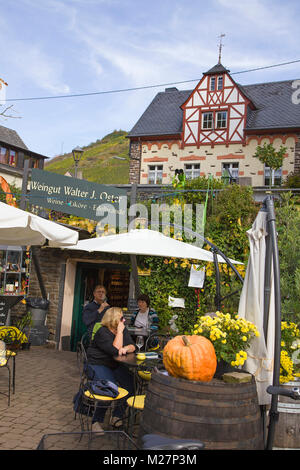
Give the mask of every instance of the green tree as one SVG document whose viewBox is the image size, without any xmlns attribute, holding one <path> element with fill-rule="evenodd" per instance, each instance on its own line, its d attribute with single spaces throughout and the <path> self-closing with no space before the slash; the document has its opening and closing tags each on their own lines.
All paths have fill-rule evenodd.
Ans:
<svg viewBox="0 0 300 470">
<path fill-rule="evenodd" d="M 255 158 L 257 158 L 264 164 L 270 168 L 270 181 L 269 185 L 271 190 L 272 184 L 272 175 L 274 171 L 282 167 L 283 161 L 284 156 L 287 150 L 287 147 L 280 146 L 280 148 L 277 152 L 272 144 L 263 143 L 265 144 L 262 146 L 257 146 L 256 152 L 254 155 Z"/>
</svg>

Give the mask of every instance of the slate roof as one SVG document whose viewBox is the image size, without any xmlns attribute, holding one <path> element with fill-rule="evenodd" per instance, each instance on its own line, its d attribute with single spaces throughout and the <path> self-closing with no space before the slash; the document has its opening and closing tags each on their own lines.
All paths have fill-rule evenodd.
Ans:
<svg viewBox="0 0 300 470">
<path fill-rule="evenodd" d="M 9 145 L 10 145 L 24 149 L 24 150 L 28 150 L 27 146 L 25 144 L 15 130 L 10 129 L 0 125 L 0 141 Z"/>
<path fill-rule="evenodd" d="M 287 128 L 285 129 L 300 128 L 300 104 L 297 105 L 292 102 L 292 94 L 296 91 L 292 87 L 293 80 L 272 82 L 241 86 L 237 84 L 242 92 L 252 101 L 256 109 L 248 109 L 246 128 L 248 130 L 276 129 Z M 187 99 L 194 90 L 179 90 L 171 88 L 158 93 L 143 114 L 129 133 L 128 137 L 149 136 L 154 136 L 174 134 L 179 134 L 182 130 L 182 110 L 180 107 Z"/>
<path fill-rule="evenodd" d="M 206 72 L 205 71 L 204 75 L 212 75 L 220 73 L 229 72 L 229 70 L 224 67 L 221 63 L 219 63 L 217 64 Z"/>
</svg>

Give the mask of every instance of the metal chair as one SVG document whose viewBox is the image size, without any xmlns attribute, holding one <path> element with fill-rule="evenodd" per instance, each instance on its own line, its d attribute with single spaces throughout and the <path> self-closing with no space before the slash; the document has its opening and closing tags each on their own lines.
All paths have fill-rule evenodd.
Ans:
<svg viewBox="0 0 300 470">
<path fill-rule="evenodd" d="M 128 415 L 126 431 L 131 436 L 135 435 L 133 431 L 134 426 L 138 425 L 138 420 L 139 416 L 144 409 L 144 405 L 148 386 L 151 379 L 152 374 L 152 370 L 156 369 L 157 365 L 153 365 L 150 360 L 145 364 L 140 364 L 135 371 L 135 395 L 130 397 L 127 399 L 128 411 Z"/>
<path fill-rule="evenodd" d="M 128 396 L 128 392 L 125 388 L 118 387 L 118 396 L 114 398 L 104 395 L 99 395 L 94 393 L 90 385 L 90 381 L 87 377 L 83 377 L 83 379 L 81 382 L 80 389 L 81 401 L 78 413 L 79 413 L 80 422 L 82 431 L 87 431 L 92 432 L 92 423 L 94 419 L 97 415 L 97 410 L 102 409 L 109 410 L 110 416 L 111 417 L 114 410 L 118 407 L 124 407 L 124 399 Z"/>
<path fill-rule="evenodd" d="M 167 334 L 163 334 L 158 332 L 153 331 L 149 336 L 146 341 L 145 347 L 145 351 L 162 351 L 165 346 L 170 339 L 173 337 Z"/>
<path fill-rule="evenodd" d="M 13 356 L 7 352 L 5 342 L 0 340 L 0 369 L 4 367 L 8 369 L 8 395 L 7 393 L 8 399 L 8 406 L 10 406 L 11 383 L 11 373 L 9 365 L 9 359 Z M 0 392 L 2 394 L 6 395 L 6 393 L 2 392 Z M 14 382 L 13 384 L 13 391 L 14 389 Z"/>
<path fill-rule="evenodd" d="M 86 351 L 89 345 L 89 337 L 87 331 L 81 338 L 81 340 L 77 343 L 77 347 L 76 351 L 77 355 L 77 364 L 81 375 L 84 373 L 87 362 L 87 356 Z"/>
<path fill-rule="evenodd" d="M 200 441 L 188 439 L 177 439 L 167 438 L 163 436 L 154 434 L 144 435 L 141 440 L 142 442 L 142 447 L 138 447 L 136 443 L 123 431 L 105 431 L 104 434 L 83 432 L 63 432 L 43 435 L 36 449 L 41 451 L 46 450 L 102 450 L 106 450 L 110 451 L 115 450 L 172 450 L 176 451 L 183 450 L 203 450 L 204 444 Z M 153 464 L 157 464 L 159 455 L 154 453 L 152 457 Z M 195 454 L 190 457 L 190 463 L 196 463 Z M 97 459 L 99 454 L 95 454 Z"/>
</svg>

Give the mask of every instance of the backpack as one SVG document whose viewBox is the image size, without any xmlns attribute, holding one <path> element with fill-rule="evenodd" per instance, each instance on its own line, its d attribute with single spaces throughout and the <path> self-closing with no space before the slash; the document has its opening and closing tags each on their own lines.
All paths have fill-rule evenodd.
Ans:
<svg viewBox="0 0 300 470">
<path fill-rule="evenodd" d="M 96 324 L 95 322 L 92 332 L 91 340 L 92 342 L 96 333 L 101 327 L 102 326 L 101 322 L 97 322 Z"/>
</svg>

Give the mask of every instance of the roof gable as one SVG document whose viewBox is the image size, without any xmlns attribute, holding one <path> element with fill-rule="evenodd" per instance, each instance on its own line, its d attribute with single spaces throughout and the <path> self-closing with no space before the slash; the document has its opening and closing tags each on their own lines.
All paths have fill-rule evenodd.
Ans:
<svg viewBox="0 0 300 470">
<path fill-rule="evenodd" d="M 25 149 L 23 150 L 28 150 L 27 146 L 25 144 L 16 131 L 0 125 L 0 141 L 9 145 L 10 145 L 17 147 Z"/>
<path fill-rule="evenodd" d="M 292 101 L 292 95 L 295 91 L 292 87 L 293 80 L 286 80 L 288 81 L 271 82 L 249 85 L 241 85 L 236 83 L 240 93 L 249 101 L 254 105 L 248 106 L 246 130 L 273 129 L 283 129 L 300 128 L 300 105 L 295 105 Z M 127 137 L 152 136 L 178 134 L 182 132 L 182 127 L 183 113 L 182 108 L 189 99 L 203 78 L 208 78 L 209 74 L 205 74 L 204 76 L 193 90 L 171 90 L 158 93 L 143 114 L 129 133 Z M 235 83 L 232 77 L 228 76 Z"/>
<path fill-rule="evenodd" d="M 224 73 L 229 73 L 230 71 L 224 67 L 220 62 L 203 74 L 204 75 L 214 75 Z"/>
</svg>

